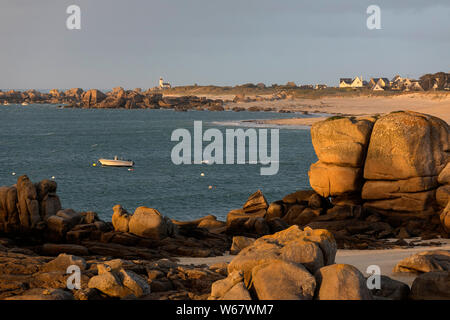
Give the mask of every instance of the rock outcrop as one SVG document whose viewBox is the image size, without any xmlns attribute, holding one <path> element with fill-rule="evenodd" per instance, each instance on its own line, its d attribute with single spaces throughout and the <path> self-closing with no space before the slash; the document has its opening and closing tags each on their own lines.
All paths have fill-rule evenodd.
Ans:
<svg viewBox="0 0 450 320">
<path fill-rule="evenodd" d="M 333 264 L 322 268 L 317 271 L 316 275 L 318 289 L 316 295 L 316 300 L 371 300 L 372 296 L 367 287 L 365 279 L 359 270 L 353 266 L 344 264 Z"/>
<path fill-rule="evenodd" d="M 255 234 L 262 235 L 270 233 L 270 228 L 264 219 L 266 215 L 269 206 L 266 199 L 260 190 L 251 195 L 241 209 L 232 210 L 228 213 L 226 222 L 227 228 L 227 233 L 232 234 Z"/>
<path fill-rule="evenodd" d="M 363 169 L 366 153 L 375 119 L 371 118 L 362 119 L 333 117 L 331 118 L 314 124 L 311 129 L 312 142 L 319 161 L 311 166 L 309 173 L 311 187 L 319 194 L 324 197 L 337 197 L 349 194 L 359 194 L 363 183 Z"/>
<path fill-rule="evenodd" d="M 362 196 L 365 201 L 364 206 L 391 215 L 397 212 L 403 213 L 407 216 L 416 215 L 422 217 L 427 214 L 434 214 L 436 202 L 435 197 L 438 184 L 438 176 L 447 164 L 450 150 L 449 137 L 449 128 L 446 122 L 435 117 L 413 112 L 396 112 L 384 116 L 377 120 L 373 128 L 364 168 L 364 177 L 366 181 L 363 188 Z"/>
<path fill-rule="evenodd" d="M 129 223 L 129 232 L 142 237 L 151 239 L 160 240 L 166 237 L 176 234 L 177 230 L 176 226 L 173 224 L 169 218 L 165 217 L 155 209 L 150 208 L 146 207 L 138 207 L 135 211 L 131 217 Z"/>
<path fill-rule="evenodd" d="M 331 198 L 332 205 L 346 207 L 350 219 L 349 207 L 363 205 L 362 210 L 358 209 L 360 218 L 370 216 L 374 219 L 387 223 L 390 227 L 396 228 L 394 234 L 404 237 L 418 235 L 422 232 L 449 232 L 448 209 L 445 209 L 448 203 L 450 188 L 449 157 L 450 153 L 449 128 L 447 122 L 432 116 L 408 111 L 392 112 L 378 118 L 350 118 L 334 117 L 314 124 L 311 130 L 313 146 L 320 161 L 311 165 L 309 173 L 311 187 L 320 195 Z M 310 213 L 311 221 L 317 225 L 324 219 L 330 221 L 341 220 L 330 216 L 329 210 L 326 218 L 319 217 L 315 219 Z M 302 217 L 297 220 L 289 218 L 288 223 L 303 224 L 306 217 Z M 271 210 L 275 215 L 279 215 L 280 207 L 275 204 Z M 341 231 L 346 223 L 336 222 L 336 229 Z M 393 232 L 384 228 L 384 235 Z M 439 231 L 439 221 L 441 221 L 443 231 Z M 302 210 L 296 207 L 297 212 Z"/>
<path fill-rule="evenodd" d="M 91 105 L 95 105 L 99 103 L 105 99 L 106 97 L 106 95 L 102 92 L 96 89 L 92 89 L 85 92 L 82 97 L 82 102 L 86 107 L 90 107 Z"/>
<path fill-rule="evenodd" d="M 409 272 L 422 273 L 440 271 L 450 271 L 450 251 L 442 250 L 435 250 L 433 251 L 426 251 L 418 253 L 404 259 L 397 264 L 394 268 L 393 272 Z"/>
<path fill-rule="evenodd" d="M 436 272 L 430 272 L 419 275 L 414 281 L 411 287 L 410 299 L 415 300 L 450 300 L 450 271 L 438 271 Z"/>
<path fill-rule="evenodd" d="M 331 233 L 325 230 L 306 228 L 302 230 L 297 226 L 292 226 L 286 230 L 259 238 L 251 245 L 242 250 L 228 265 L 228 277 L 213 284 L 209 299 L 222 300 L 236 298 L 234 294 L 227 294 L 233 288 L 243 296 L 249 296 L 262 300 L 302 300 L 323 299 L 368 300 L 372 299 L 372 295 L 367 288 L 365 278 L 355 267 L 348 265 L 335 265 L 336 243 Z"/>
</svg>

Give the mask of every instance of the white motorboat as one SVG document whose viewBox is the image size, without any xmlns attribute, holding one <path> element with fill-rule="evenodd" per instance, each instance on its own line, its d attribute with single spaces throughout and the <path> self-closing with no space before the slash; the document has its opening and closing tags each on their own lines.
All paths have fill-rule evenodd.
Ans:
<svg viewBox="0 0 450 320">
<path fill-rule="evenodd" d="M 98 160 L 102 166 L 124 167 L 130 167 L 134 166 L 134 162 L 130 160 L 124 160 L 120 159 L 116 156 L 115 155 L 114 159 L 100 159 Z"/>
<path fill-rule="evenodd" d="M 24 102 L 20 105 L 25 106 L 29 105 L 29 103 L 28 102 Z"/>
</svg>

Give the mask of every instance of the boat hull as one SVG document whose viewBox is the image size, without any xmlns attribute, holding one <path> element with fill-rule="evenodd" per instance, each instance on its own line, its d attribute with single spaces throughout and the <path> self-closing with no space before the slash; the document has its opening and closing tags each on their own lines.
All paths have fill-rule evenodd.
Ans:
<svg viewBox="0 0 450 320">
<path fill-rule="evenodd" d="M 122 167 L 130 167 L 134 166 L 134 162 L 133 161 L 119 160 L 101 159 L 99 159 L 100 164 L 103 166 Z"/>
</svg>

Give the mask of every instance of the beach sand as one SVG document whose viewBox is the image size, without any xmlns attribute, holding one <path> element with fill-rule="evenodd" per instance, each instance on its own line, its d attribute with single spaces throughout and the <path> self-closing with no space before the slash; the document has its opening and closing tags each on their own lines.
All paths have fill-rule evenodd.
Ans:
<svg viewBox="0 0 450 320">
<path fill-rule="evenodd" d="M 337 115 L 349 115 L 358 116 L 384 114 L 400 110 L 409 110 L 436 116 L 450 123 L 450 95 L 446 94 L 418 93 L 405 94 L 392 96 L 372 96 L 350 97 L 326 97 L 319 99 L 303 99 L 266 101 L 262 101 L 243 103 L 231 103 L 227 104 L 228 109 L 238 106 L 248 109 L 253 106 L 263 108 L 272 108 L 276 111 L 283 110 L 289 110 L 295 112 L 322 113 Z M 317 117 L 313 118 L 273 119 L 262 122 L 273 125 L 305 125 L 309 126 L 318 121 L 325 119 L 327 117 Z"/>
</svg>

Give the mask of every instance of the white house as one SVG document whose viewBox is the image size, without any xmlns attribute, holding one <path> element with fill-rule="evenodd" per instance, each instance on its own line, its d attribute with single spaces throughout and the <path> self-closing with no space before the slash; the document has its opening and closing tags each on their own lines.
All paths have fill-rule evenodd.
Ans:
<svg viewBox="0 0 450 320">
<path fill-rule="evenodd" d="M 364 85 L 362 77 L 356 77 L 352 80 L 351 78 L 340 78 L 339 83 L 339 88 L 360 88 L 364 86 Z"/>
</svg>

